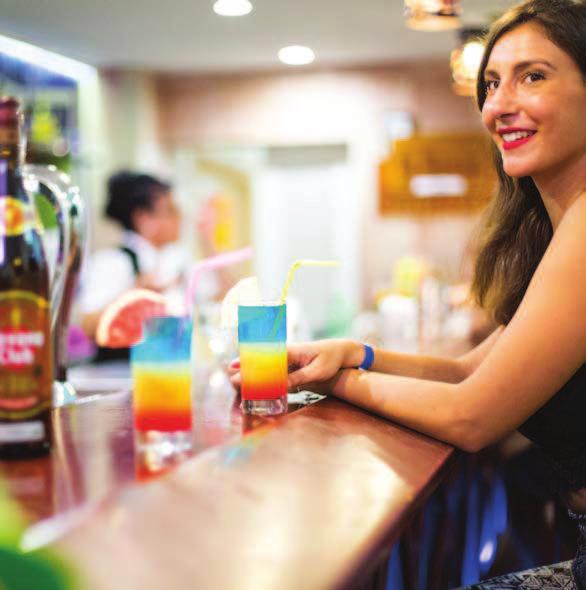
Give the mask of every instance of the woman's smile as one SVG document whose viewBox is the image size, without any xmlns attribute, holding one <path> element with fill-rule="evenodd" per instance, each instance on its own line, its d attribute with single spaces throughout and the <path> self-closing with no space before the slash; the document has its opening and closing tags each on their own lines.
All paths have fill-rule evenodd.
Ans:
<svg viewBox="0 0 586 590">
<path fill-rule="evenodd" d="M 534 136 L 537 132 L 533 130 L 528 130 L 517 128 L 503 128 L 498 130 L 498 133 L 502 140 L 502 146 L 505 151 L 509 151 L 520 147 L 528 143 Z"/>
</svg>

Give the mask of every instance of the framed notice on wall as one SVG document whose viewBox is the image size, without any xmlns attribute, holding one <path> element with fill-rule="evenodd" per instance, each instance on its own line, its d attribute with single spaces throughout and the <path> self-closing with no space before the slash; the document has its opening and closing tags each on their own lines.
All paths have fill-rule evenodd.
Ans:
<svg viewBox="0 0 586 590">
<path fill-rule="evenodd" d="M 382 215 L 401 213 L 472 212 L 485 206 L 496 188 L 496 175 L 493 168 L 489 137 L 479 133 L 450 134 L 415 136 L 393 142 L 390 156 L 381 163 L 379 169 L 379 210 Z"/>
</svg>

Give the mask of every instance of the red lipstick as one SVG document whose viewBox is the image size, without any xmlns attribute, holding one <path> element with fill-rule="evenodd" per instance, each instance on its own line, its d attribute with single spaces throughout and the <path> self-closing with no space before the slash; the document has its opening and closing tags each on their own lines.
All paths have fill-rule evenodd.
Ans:
<svg viewBox="0 0 586 590">
<path fill-rule="evenodd" d="M 536 132 L 532 130 L 523 129 L 519 128 L 507 128 L 505 129 L 500 129 L 498 132 L 502 139 L 503 143 L 503 148 L 506 152 L 517 148 L 525 144 L 530 141 Z M 504 138 L 505 135 L 513 133 L 518 132 L 526 132 L 530 134 L 525 137 L 511 141 L 506 141 Z"/>
</svg>

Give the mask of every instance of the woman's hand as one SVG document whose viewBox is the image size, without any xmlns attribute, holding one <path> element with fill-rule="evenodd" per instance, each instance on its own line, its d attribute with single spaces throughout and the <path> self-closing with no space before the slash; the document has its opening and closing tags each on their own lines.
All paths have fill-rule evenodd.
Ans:
<svg viewBox="0 0 586 590">
<path fill-rule="evenodd" d="M 309 343 L 291 345 L 288 347 L 289 377 L 289 388 L 306 387 L 310 384 L 324 382 L 334 377 L 340 369 L 359 366 L 364 356 L 364 350 L 362 344 L 349 340 L 323 340 Z"/>
<path fill-rule="evenodd" d="M 364 351 L 362 344 L 349 340 L 323 340 L 308 343 L 289 345 L 288 350 L 289 380 L 288 388 L 294 391 L 301 388 L 320 393 L 319 389 L 323 389 L 319 384 L 327 381 L 334 377 L 340 369 L 358 366 L 363 361 Z M 240 372 L 240 363 L 237 359 L 228 366 L 228 374 L 234 386 L 239 390 L 241 381 Z"/>
<path fill-rule="evenodd" d="M 313 383 L 318 384 L 333 378 L 341 369 L 356 367 L 364 360 L 364 348 L 361 343 L 350 340 L 320 340 L 303 344 L 294 344 L 288 347 L 289 357 L 289 388 L 302 387 L 313 390 L 308 386 Z"/>
<path fill-rule="evenodd" d="M 239 391 L 241 386 L 240 363 L 239 358 L 236 358 L 229 364 L 227 369 L 227 373 L 233 386 Z"/>
<path fill-rule="evenodd" d="M 293 393 L 301 391 L 309 391 L 323 395 L 327 395 L 329 393 L 330 381 L 325 381 L 323 382 L 319 382 L 305 383 L 302 388 L 298 386 L 294 387 L 288 386 L 288 391 Z M 239 391 L 241 386 L 240 364 L 239 359 L 235 359 L 228 367 L 227 372 L 233 386 Z"/>
</svg>

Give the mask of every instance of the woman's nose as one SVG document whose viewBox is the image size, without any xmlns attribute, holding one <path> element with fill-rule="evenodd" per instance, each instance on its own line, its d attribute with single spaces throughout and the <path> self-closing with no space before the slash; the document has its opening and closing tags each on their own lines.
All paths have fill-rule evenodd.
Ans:
<svg viewBox="0 0 586 590">
<path fill-rule="evenodd" d="M 484 105 L 483 114 L 487 115 L 491 119 L 500 119 L 514 116 L 518 110 L 517 98 L 513 90 L 504 85 L 500 85 L 495 90 L 486 100 Z"/>
</svg>

